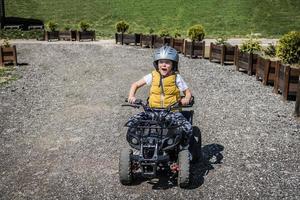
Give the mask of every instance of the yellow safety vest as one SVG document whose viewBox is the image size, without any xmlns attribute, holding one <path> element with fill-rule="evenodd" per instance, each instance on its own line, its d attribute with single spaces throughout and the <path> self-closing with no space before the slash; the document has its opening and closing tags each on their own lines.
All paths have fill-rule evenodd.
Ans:
<svg viewBox="0 0 300 200">
<path fill-rule="evenodd" d="M 179 101 L 180 97 L 180 93 L 179 89 L 176 84 L 176 74 L 173 74 L 169 76 L 163 78 L 160 73 L 155 70 L 153 71 L 152 72 L 152 82 L 150 90 L 149 99 L 149 106 L 152 108 L 165 108 Z"/>
</svg>

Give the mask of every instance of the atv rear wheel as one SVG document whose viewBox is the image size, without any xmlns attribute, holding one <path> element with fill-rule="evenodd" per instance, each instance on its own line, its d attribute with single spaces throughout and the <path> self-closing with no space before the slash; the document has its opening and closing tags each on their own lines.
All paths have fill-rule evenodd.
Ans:
<svg viewBox="0 0 300 200">
<path fill-rule="evenodd" d="M 189 151 L 187 150 L 183 150 L 179 152 L 178 157 L 178 163 L 179 167 L 178 176 L 178 186 L 182 188 L 184 188 L 188 187 L 190 179 L 190 166 Z"/>
<path fill-rule="evenodd" d="M 201 132 L 199 128 L 195 126 L 193 126 L 193 136 L 191 138 L 189 149 L 192 154 L 192 163 L 196 163 L 200 161 L 202 161 L 202 149 L 201 151 L 202 143 Z"/>
<path fill-rule="evenodd" d="M 120 182 L 124 185 L 130 185 L 132 182 L 132 157 L 133 151 L 130 149 L 126 148 L 121 150 L 119 160 L 119 176 Z"/>
</svg>

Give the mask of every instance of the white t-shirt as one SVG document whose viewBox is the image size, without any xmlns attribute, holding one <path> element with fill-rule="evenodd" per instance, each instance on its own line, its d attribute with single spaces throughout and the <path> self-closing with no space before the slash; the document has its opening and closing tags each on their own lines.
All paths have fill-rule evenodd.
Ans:
<svg viewBox="0 0 300 200">
<path fill-rule="evenodd" d="M 176 84 L 180 91 L 182 92 L 186 90 L 187 88 L 188 90 L 188 87 L 186 83 L 183 79 L 180 74 L 177 74 L 176 77 Z M 152 73 L 151 73 L 149 74 L 148 74 L 142 78 L 145 80 L 145 81 L 147 85 L 151 85 L 152 81 Z"/>
</svg>

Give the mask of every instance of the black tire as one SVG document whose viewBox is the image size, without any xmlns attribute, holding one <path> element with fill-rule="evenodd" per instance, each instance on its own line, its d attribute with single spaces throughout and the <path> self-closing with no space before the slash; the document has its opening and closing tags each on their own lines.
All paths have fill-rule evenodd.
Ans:
<svg viewBox="0 0 300 200">
<path fill-rule="evenodd" d="M 190 147 L 189 149 L 192 154 L 193 160 L 192 158 L 192 163 L 196 163 L 202 160 L 202 149 L 201 151 L 202 146 L 202 142 L 201 133 L 200 129 L 196 126 L 193 126 L 193 135 L 190 142 Z"/>
<path fill-rule="evenodd" d="M 179 152 L 178 157 L 178 163 L 179 167 L 178 176 L 178 186 L 181 188 L 185 188 L 189 186 L 190 176 L 190 166 L 189 151 L 187 150 L 183 150 Z"/>
<path fill-rule="evenodd" d="M 132 161 L 131 159 L 133 152 L 131 149 L 126 148 L 121 150 L 119 160 L 119 176 L 120 182 L 124 185 L 130 185 L 132 182 Z"/>
</svg>

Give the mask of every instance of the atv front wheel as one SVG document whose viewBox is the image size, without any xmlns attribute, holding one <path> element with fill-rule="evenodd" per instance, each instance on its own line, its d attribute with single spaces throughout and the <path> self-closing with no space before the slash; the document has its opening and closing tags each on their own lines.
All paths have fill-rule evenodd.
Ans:
<svg viewBox="0 0 300 200">
<path fill-rule="evenodd" d="M 184 188 L 188 187 L 190 178 L 190 166 L 189 151 L 187 150 L 183 150 L 179 152 L 178 157 L 178 163 L 179 167 L 178 176 L 178 186 L 182 188 Z"/>
<path fill-rule="evenodd" d="M 126 149 L 122 149 L 121 153 L 120 151 L 119 164 L 119 176 L 120 182 L 124 185 L 130 185 L 132 182 L 132 159 L 131 159 L 133 152 L 131 149 L 125 148 Z"/>
</svg>

